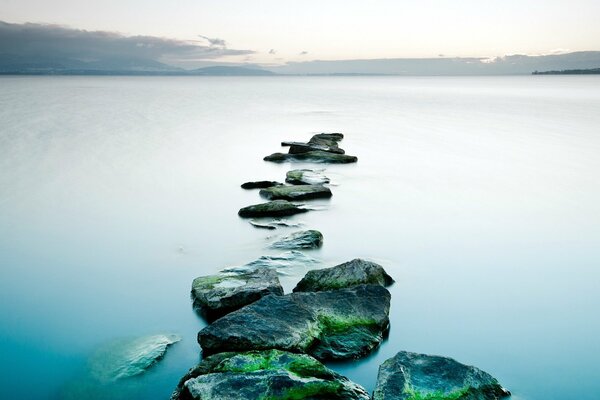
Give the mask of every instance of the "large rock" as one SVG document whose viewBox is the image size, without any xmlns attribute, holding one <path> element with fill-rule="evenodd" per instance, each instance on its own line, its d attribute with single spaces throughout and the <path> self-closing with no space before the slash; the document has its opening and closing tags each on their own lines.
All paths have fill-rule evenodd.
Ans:
<svg viewBox="0 0 600 400">
<path fill-rule="evenodd" d="M 295 292 L 310 292 L 334 290 L 342 288 L 347 288 L 363 284 L 371 284 L 385 286 L 391 285 L 394 281 L 385 271 L 381 265 L 360 259 L 353 260 L 334 267 L 309 271 L 293 290 Z"/>
<path fill-rule="evenodd" d="M 283 295 L 283 289 L 279 281 L 276 271 L 271 269 L 256 269 L 247 271 L 223 273 L 216 275 L 198 277 L 193 281 L 191 294 L 194 308 L 210 322 L 230 312 L 252 303 L 269 294 Z"/>
<path fill-rule="evenodd" d="M 326 163 L 338 164 L 342 163 L 353 163 L 357 162 L 358 158 L 354 156 L 343 154 L 332 153 L 318 150 L 297 154 L 281 153 L 274 153 L 268 156 L 264 157 L 264 161 L 279 162 L 303 162 Z"/>
<path fill-rule="evenodd" d="M 115 340 L 99 348 L 89 360 L 89 366 L 91 374 L 94 378 L 100 382 L 111 382 L 141 374 L 161 359 L 163 358 L 169 346 L 181 340 L 180 336 L 172 334 L 160 334 L 130 339 L 121 339 Z"/>
<path fill-rule="evenodd" d="M 267 188 L 275 186 L 281 185 L 281 183 L 274 181 L 252 181 L 250 182 L 246 182 L 241 185 L 241 188 L 246 189 L 257 189 Z"/>
<path fill-rule="evenodd" d="M 300 154 L 312 151 L 323 151 L 332 153 L 343 154 L 345 153 L 343 149 L 339 148 L 338 142 L 343 139 L 343 135 L 335 133 L 332 134 L 322 133 L 313 136 L 307 143 L 301 142 L 282 142 L 282 146 L 289 146 L 290 148 L 288 152 L 291 154 Z"/>
<path fill-rule="evenodd" d="M 240 209 L 238 213 L 240 217 L 248 218 L 269 217 L 279 217 L 292 215 L 307 212 L 308 210 L 299 205 L 283 200 L 270 201 L 270 202 L 253 205 Z"/>
<path fill-rule="evenodd" d="M 511 394 L 499 384 L 497 380 L 487 373 L 476 368 L 462 364 L 450 358 L 420 354 L 402 351 L 382 364 L 379 369 L 377 385 L 373 396 L 373 400 L 496 400 L 506 397 Z"/>
<path fill-rule="evenodd" d="M 308 230 L 304 231 L 299 231 L 283 237 L 271 244 L 271 248 L 290 249 L 313 249 L 321 247 L 323 243 L 323 237 L 322 233 L 316 230 Z"/>
<path fill-rule="evenodd" d="M 292 275 L 296 276 L 304 272 L 308 269 L 317 267 L 321 265 L 320 261 L 314 258 L 310 257 L 299 251 L 293 250 L 276 255 L 264 255 L 253 261 L 241 266 L 235 266 L 224 269 L 223 272 L 234 272 L 238 273 L 242 272 L 246 272 L 258 269 L 270 269 L 275 271 L 280 275 Z"/>
<path fill-rule="evenodd" d="M 294 185 L 290 186 L 278 186 L 259 190 L 260 195 L 270 200 L 300 200 L 322 198 L 329 198 L 333 195 L 330 189 L 322 185 Z"/>
<path fill-rule="evenodd" d="M 208 357 L 184 376 L 172 396 L 170 400 L 257 400 L 261 399 L 276 400 L 313 399 L 369 400 L 370 396 L 363 388 L 331 370 L 310 356 L 274 350 L 237 353 L 222 353 Z"/>
<path fill-rule="evenodd" d="M 211 354 L 228 351 L 238 351 L 276 349 L 310 354 L 321 360 L 359 358 L 369 353 L 380 344 L 389 326 L 389 317 L 390 293 L 383 287 L 375 285 L 363 285 L 352 288 L 326 292 L 304 293 L 295 293 L 282 296 L 267 296 L 252 304 L 219 319 L 199 332 L 198 340 L 205 354 Z"/>
<path fill-rule="evenodd" d="M 286 182 L 290 184 L 297 185 L 306 185 L 325 184 L 330 182 L 329 178 L 324 175 L 322 171 L 307 169 L 295 169 L 287 172 L 286 177 Z"/>
</svg>

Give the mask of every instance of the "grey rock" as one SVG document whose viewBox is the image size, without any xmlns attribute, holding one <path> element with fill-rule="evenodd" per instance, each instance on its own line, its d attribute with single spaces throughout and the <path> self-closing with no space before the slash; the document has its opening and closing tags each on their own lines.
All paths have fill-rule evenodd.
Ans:
<svg viewBox="0 0 600 400">
<path fill-rule="evenodd" d="M 275 181 L 254 181 L 250 182 L 242 183 L 241 188 L 246 189 L 255 189 L 259 188 L 259 189 L 272 187 L 275 186 L 281 185 L 283 184 Z"/>
<path fill-rule="evenodd" d="M 390 294 L 385 288 L 375 285 L 361 285 L 353 288 L 334 291 L 294 293 L 283 296 L 266 296 L 254 303 L 221 318 L 199 332 L 198 339 L 205 355 L 228 351 L 240 351 L 274 349 L 296 352 L 307 353 L 321 360 L 359 358 L 369 353 L 380 344 L 389 326 L 389 316 Z"/>
<path fill-rule="evenodd" d="M 287 172 L 286 177 L 286 182 L 290 184 L 297 185 L 306 185 L 325 184 L 330 182 L 329 178 L 324 175 L 321 171 L 312 170 L 310 169 L 295 169 Z"/>
<path fill-rule="evenodd" d="M 339 164 L 354 163 L 358 161 L 357 157 L 344 154 L 338 154 L 317 150 L 315 151 L 311 151 L 304 153 L 296 154 L 274 153 L 268 156 L 264 157 L 264 161 L 279 162 L 302 162 L 325 163 Z"/>
<path fill-rule="evenodd" d="M 497 400 L 509 396 L 509 392 L 500 385 L 497 380 L 487 373 L 477 368 L 459 363 L 450 358 L 401 351 L 395 356 L 385 361 L 380 367 L 375 391 L 373 396 L 373 400 L 412 400 L 416 399 L 455 400 Z"/>
<path fill-rule="evenodd" d="M 385 286 L 391 285 L 394 281 L 386 272 L 381 265 L 360 259 L 354 259 L 354 260 L 329 268 L 314 270 L 309 271 L 293 290 L 295 292 L 309 292 L 335 290 L 342 288 L 347 288 L 363 284 L 371 284 Z"/>
<path fill-rule="evenodd" d="M 260 269 L 270 269 L 274 270 L 281 275 L 298 275 L 297 272 L 304 273 L 307 269 L 317 267 L 321 265 L 320 261 L 314 258 L 310 257 L 299 251 L 294 250 L 275 255 L 264 255 L 253 261 L 244 265 L 231 267 L 224 269 L 223 272 L 245 272 Z"/>
<path fill-rule="evenodd" d="M 292 233 L 279 239 L 271 245 L 272 248 L 289 249 L 313 249 L 321 247 L 323 243 L 323 235 L 318 230 L 306 230 Z"/>
<path fill-rule="evenodd" d="M 258 399 L 281 400 L 302 399 L 369 400 L 370 396 L 365 389 L 326 367 L 318 361 L 308 355 L 291 353 L 277 350 L 268 350 L 237 353 L 222 353 L 208 357 L 183 377 L 170 400 L 249 400 Z"/>
<path fill-rule="evenodd" d="M 259 190 L 260 195 L 270 200 L 301 200 L 323 198 L 329 198 L 333 195 L 330 189 L 321 185 L 293 185 L 289 186 L 278 186 Z"/>
<path fill-rule="evenodd" d="M 194 308 L 210 322 L 226 314 L 258 300 L 267 294 L 283 295 L 283 289 L 279 281 L 276 271 L 269 269 L 256 269 L 239 272 L 229 272 L 216 275 L 198 277 L 193 281 L 191 294 Z"/>
<path fill-rule="evenodd" d="M 238 213 L 240 217 L 248 218 L 269 217 L 278 217 L 294 215 L 295 214 L 307 212 L 308 210 L 296 204 L 283 200 L 270 201 L 270 202 L 253 205 L 240 209 Z"/>
<path fill-rule="evenodd" d="M 271 219 L 271 220 L 263 222 L 255 220 L 250 220 L 249 222 L 253 227 L 272 230 L 278 229 L 276 228 L 280 227 L 298 227 L 303 224 L 298 222 L 294 222 L 284 219 Z"/>
</svg>

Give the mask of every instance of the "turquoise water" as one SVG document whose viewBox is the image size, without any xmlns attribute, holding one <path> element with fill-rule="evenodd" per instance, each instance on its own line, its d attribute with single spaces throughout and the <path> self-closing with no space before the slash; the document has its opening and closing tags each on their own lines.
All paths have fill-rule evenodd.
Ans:
<svg viewBox="0 0 600 400">
<path fill-rule="evenodd" d="M 525 77 L 319 77 L 201 78 L 169 77 L 0 77 L 0 360 L 0 398 L 67 398 L 72 387 L 81 383 L 88 357 L 99 345 L 116 338 L 175 331 L 183 337 L 148 374 L 90 398 L 166 399 L 182 374 L 200 358 L 195 333 L 205 325 L 191 310 L 189 292 L 192 278 L 279 251 L 266 249 L 275 233 L 256 229 L 237 217 L 238 208 L 260 201 L 256 192 L 240 190 L 241 182 L 259 179 L 282 180 L 290 166 L 262 162 L 262 157 L 278 150 L 281 139 L 305 139 L 320 131 L 341 131 L 347 135 L 341 146 L 360 159 L 356 165 L 328 166 L 326 172 L 335 184 L 331 201 L 318 201 L 327 208 L 294 218 L 324 233 L 325 246 L 308 254 L 331 266 L 361 256 L 381 263 L 394 278 L 390 337 L 368 360 L 331 366 L 372 390 L 378 365 L 401 349 L 443 355 L 480 367 L 495 376 L 520 399 L 597 399 L 600 394 L 600 321 L 597 310 L 600 300 L 600 79 L 596 77 L 529 76 Z M 284 286 L 290 291 L 302 273 L 283 277 Z"/>
</svg>

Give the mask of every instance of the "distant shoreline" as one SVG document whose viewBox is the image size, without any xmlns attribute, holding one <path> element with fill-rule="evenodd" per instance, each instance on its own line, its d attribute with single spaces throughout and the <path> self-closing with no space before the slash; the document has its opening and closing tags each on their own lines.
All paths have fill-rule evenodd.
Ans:
<svg viewBox="0 0 600 400">
<path fill-rule="evenodd" d="M 600 74 L 600 68 L 594 68 L 590 69 L 580 69 L 562 70 L 540 71 L 536 71 L 532 72 L 532 75 L 589 75 Z"/>
</svg>

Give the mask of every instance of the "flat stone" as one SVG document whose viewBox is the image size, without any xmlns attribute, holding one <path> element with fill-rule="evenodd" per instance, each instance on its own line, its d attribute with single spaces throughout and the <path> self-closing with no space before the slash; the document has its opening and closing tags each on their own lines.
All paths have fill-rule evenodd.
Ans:
<svg viewBox="0 0 600 400">
<path fill-rule="evenodd" d="M 295 169 L 287 172 L 286 177 L 286 183 L 297 185 L 306 185 L 325 184 L 330 182 L 329 178 L 324 175 L 321 171 L 312 170 L 310 169 Z"/>
<path fill-rule="evenodd" d="M 181 380 L 170 400 L 252 400 L 256 399 L 281 400 L 307 399 L 358 400 L 369 400 L 370 396 L 362 387 L 326 367 L 314 358 L 303 354 L 297 354 L 276 350 L 267 350 L 238 353 L 222 353 L 205 358 L 199 365 L 189 371 Z"/>
<path fill-rule="evenodd" d="M 273 248 L 288 249 L 315 249 L 321 247 L 323 243 L 323 237 L 322 233 L 316 230 L 307 230 L 292 233 L 279 239 L 269 246 Z"/>
<path fill-rule="evenodd" d="M 296 204 L 283 200 L 270 201 L 270 202 L 253 205 L 240 209 L 238 213 L 240 217 L 248 218 L 269 217 L 278 217 L 294 215 L 295 214 L 307 212 L 308 210 Z"/>
<path fill-rule="evenodd" d="M 309 271 L 293 290 L 295 292 L 310 292 L 334 290 L 351 287 L 364 284 L 387 286 L 391 285 L 394 281 L 385 271 L 381 265 L 360 259 L 354 259 L 354 260 L 329 268 L 314 270 Z"/>
<path fill-rule="evenodd" d="M 260 195 L 270 200 L 302 200 L 322 198 L 329 198 L 333 195 L 330 189 L 322 185 L 293 185 L 289 186 L 278 186 L 259 190 Z"/>
<path fill-rule="evenodd" d="M 282 185 L 283 184 L 275 181 L 254 181 L 250 182 L 242 183 L 241 188 L 246 189 L 257 189 L 267 188 L 275 186 Z"/>
<path fill-rule="evenodd" d="M 253 261 L 241 266 L 235 266 L 224 269 L 222 272 L 246 272 L 258 269 L 270 269 L 275 271 L 280 275 L 298 275 L 298 272 L 303 273 L 309 268 L 314 268 L 322 265 L 320 261 L 314 258 L 308 256 L 300 251 L 293 250 L 284 252 L 278 255 L 264 255 Z"/>
<path fill-rule="evenodd" d="M 420 399 L 443 400 L 497 400 L 509 396 L 509 392 L 500 385 L 497 380 L 487 373 L 475 367 L 462 364 L 450 358 L 401 351 L 393 357 L 384 362 L 380 367 L 375 391 L 372 400 L 415 400 Z"/>
<path fill-rule="evenodd" d="M 275 349 L 294 352 L 307 353 L 321 360 L 350 359 L 359 358 L 373 351 L 381 342 L 389 326 L 389 316 L 390 294 L 384 287 L 376 285 L 362 285 L 351 288 L 333 291 L 292 293 L 284 296 L 269 295 L 241 309 L 226 315 L 199 332 L 198 339 L 204 354 L 208 355 L 221 352 Z"/>
<path fill-rule="evenodd" d="M 305 153 L 311 151 L 322 151 L 340 154 L 344 154 L 346 152 L 344 150 L 338 147 L 337 142 L 332 145 L 316 143 L 292 142 L 282 142 L 281 145 L 290 147 L 288 152 L 291 154 L 298 154 Z"/>
<path fill-rule="evenodd" d="M 290 221 L 285 219 L 271 219 L 273 220 L 262 222 L 263 221 L 251 220 L 249 222 L 253 227 L 272 230 L 278 229 L 276 228 L 280 227 L 298 227 L 302 225 L 301 223 L 295 222 Z"/>
<path fill-rule="evenodd" d="M 340 164 L 357 162 L 358 158 L 354 156 L 350 156 L 345 154 L 339 154 L 322 151 L 316 150 L 318 151 L 311 151 L 304 153 L 297 154 L 275 153 L 268 156 L 264 157 L 264 161 L 279 162 L 302 162 L 325 163 Z"/>
<path fill-rule="evenodd" d="M 252 303 L 269 294 L 283 295 L 283 289 L 279 281 L 276 271 L 269 269 L 256 269 L 239 272 L 231 272 L 215 275 L 198 277 L 193 281 L 191 294 L 194 308 L 210 322 L 230 312 Z"/>
</svg>

